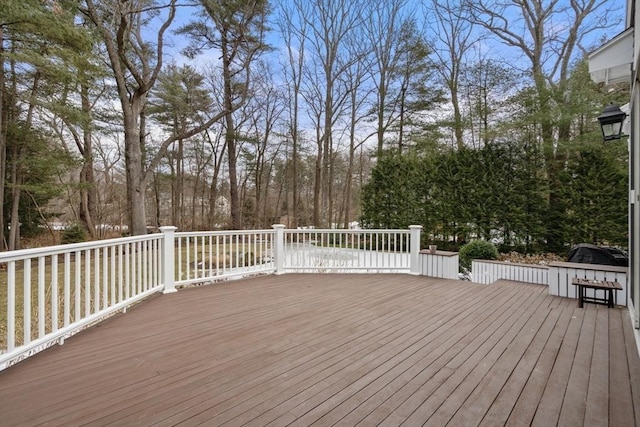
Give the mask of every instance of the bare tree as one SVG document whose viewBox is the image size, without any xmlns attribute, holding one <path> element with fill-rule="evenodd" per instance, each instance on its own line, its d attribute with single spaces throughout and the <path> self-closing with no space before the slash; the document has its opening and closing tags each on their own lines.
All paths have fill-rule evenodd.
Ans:
<svg viewBox="0 0 640 427">
<path fill-rule="evenodd" d="M 459 84 L 459 94 L 461 98 L 461 104 L 466 104 L 466 113 L 465 128 L 469 133 L 465 140 L 466 144 L 479 148 L 495 141 L 500 124 L 504 122 L 504 115 L 500 108 L 509 102 L 505 99 L 505 94 L 513 93 L 518 84 L 515 71 L 494 60 L 482 59 L 477 62 L 468 63 L 463 67 L 462 74 Z"/>
<path fill-rule="evenodd" d="M 107 228 L 117 224 L 116 231 L 122 231 L 126 219 L 123 215 L 127 202 L 124 196 L 123 187 L 125 186 L 124 177 L 118 166 L 122 164 L 122 159 L 121 150 L 118 143 L 115 147 L 112 142 L 108 142 L 97 139 L 95 146 L 95 164 L 96 188 L 100 188 L 96 193 L 96 202 L 97 208 L 95 220 L 97 227 L 97 236 L 103 239 L 108 231 L 114 231 Z"/>
<path fill-rule="evenodd" d="M 171 0 L 166 6 L 168 12 L 158 32 L 154 52 L 151 45 L 144 40 L 142 30 L 145 12 L 155 5 L 144 1 L 123 2 L 119 1 L 108 1 L 96 3 L 92 0 L 86 0 L 85 14 L 96 27 L 104 42 L 115 79 L 122 108 L 124 123 L 128 210 L 130 232 L 134 234 L 146 234 L 145 186 L 143 150 L 145 133 L 144 122 L 144 112 L 148 93 L 154 85 L 162 67 L 164 34 L 171 24 L 175 16 L 176 0 Z"/>
<path fill-rule="evenodd" d="M 305 54 L 305 46 L 307 30 L 307 23 L 296 19 L 297 13 L 295 4 L 286 1 L 281 3 L 280 18 L 277 22 L 280 33 L 284 40 L 287 51 L 286 60 L 283 69 L 289 100 L 288 114 L 289 118 L 289 136 L 291 140 L 291 203 L 287 202 L 289 223 L 289 227 L 297 227 L 299 212 L 299 200 L 300 196 L 298 186 L 299 155 L 300 137 L 300 121 L 299 117 L 301 84 L 302 83 Z"/>
<path fill-rule="evenodd" d="M 209 211 L 207 215 L 208 220 L 205 224 L 211 229 L 216 229 L 219 225 L 218 199 L 220 195 L 219 186 L 219 180 L 225 154 L 226 154 L 226 146 L 221 127 L 217 129 L 212 129 L 205 132 L 205 139 L 208 149 L 211 153 L 211 160 L 213 163 L 212 167 L 208 168 L 210 172 L 209 183 Z"/>
<path fill-rule="evenodd" d="M 127 188 L 127 212 L 129 232 L 136 235 L 146 233 L 146 188 L 155 170 L 166 150 L 174 141 L 187 138 L 201 132 L 224 116 L 226 112 L 221 112 L 178 135 L 174 134 L 163 140 L 152 158 L 146 160 L 146 111 L 148 95 L 156 83 L 163 64 L 164 37 L 175 17 L 177 0 L 168 0 L 163 4 L 148 0 L 134 0 L 130 1 L 108 0 L 97 2 L 93 0 L 85 0 L 86 7 L 80 9 L 95 27 L 103 42 L 116 85 L 122 111 Z M 157 32 L 151 32 L 150 26 L 160 23 Z M 148 40 L 144 36 L 153 37 L 154 41 Z"/>
<path fill-rule="evenodd" d="M 460 149 L 464 144 L 463 133 L 464 129 L 463 114 L 461 107 L 460 81 L 464 65 L 467 61 L 467 56 L 477 39 L 473 34 L 473 26 L 467 18 L 469 12 L 464 0 L 432 0 L 429 9 L 435 18 L 434 27 L 435 40 L 433 53 L 435 57 L 435 69 L 440 76 L 448 90 L 453 111 L 453 130 L 456 146 Z"/>
<path fill-rule="evenodd" d="M 397 89 L 393 95 L 393 86 L 398 77 L 397 69 L 401 54 L 402 28 L 404 23 L 407 18 L 403 13 L 408 4 L 408 0 L 392 0 L 380 2 L 370 2 L 368 13 L 370 18 L 364 21 L 364 25 L 368 41 L 371 45 L 374 61 L 370 68 L 376 91 L 376 102 L 374 108 L 376 120 L 377 152 L 378 157 L 383 153 L 385 134 L 390 126 L 398 119 L 397 108 L 399 92 Z"/>
<path fill-rule="evenodd" d="M 251 166 L 255 196 L 255 217 L 252 222 L 254 226 L 260 228 L 267 226 L 269 186 L 275 159 L 278 155 L 283 141 L 274 142 L 275 137 L 274 132 L 284 111 L 283 96 L 271 79 L 271 69 L 264 63 L 260 63 L 254 88 L 252 92 L 251 103 L 253 107 L 250 119 L 247 139 L 250 144 L 247 148 Z M 273 210 L 274 215 L 277 211 L 277 205 Z"/>
<path fill-rule="evenodd" d="M 349 108 L 348 123 L 348 137 L 349 143 L 347 157 L 347 164 L 345 174 L 345 186 L 343 194 L 343 222 L 344 228 L 349 228 L 349 224 L 353 218 L 352 206 L 354 175 L 356 160 L 356 154 L 359 148 L 364 144 L 368 137 L 367 135 L 362 135 L 358 133 L 358 125 L 363 121 L 366 116 L 366 112 L 363 107 L 369 98 L 369 93 L 371 90 L 366 88 L 364 84 L 369 66 L 369 64 L 363 61 L 357 61 L 350 68 L 346 70 L 344 78 L 346 91 L 349 95 L 348 104 Z M 380 89 L 378 86 L 378 101 L 382 101 L 384 97 L 380 95 Z M 381 124 L 382 123 L 378 122 L 378 137 L 380 136 Z M 381 148 L 378 144 L 378 156 L 381 152 Z M 380 145 L 380 138 L 378 142 Z"/>
<path fill-rule="evenodd" d="M 4 71 L 5 67 L 4 29 L 4 25 L 0 25 L 0 70 L 2 71 L 0 74 L 0 200 L 4 200 L 5 196 L 6 168 L 7 130 L 8 112 L 5 106 L 5 75 Z M 0 251 L 7 248 L 6 242 L 4 238 L 5 220 L 4 209 L 0 210 Z"/>
<path fill-rule="evenodd" d="M 360 10 L 347 0 L 315 0 L 311 1 L 295 0 L 296 9 L 299 15 L 299 19 L 307 25 L 308 31 L 306 35 L 310 55 L 308 59 L 314 70 L 306 73 L 313 81 L 312 93 L 305 96 L 307 102 L 314 100 L 323 104 L 312 107 L 315 117 L 319 119 L 317 130 L 317 158 L 315 174 L 313 225 L 320 227 L 331 217 L 331 204 L 333 200 L 331 175 L 333 148 L 333 128 L 347 95 L 339 92 L 336 83 L 352 61 L 361 59 L 353 56 L 353 52 L 345 51 L 346 39 L 360 28 L 363 20 Z M 327 210 L 323 209 L 326 201 Z"/>
</svg>

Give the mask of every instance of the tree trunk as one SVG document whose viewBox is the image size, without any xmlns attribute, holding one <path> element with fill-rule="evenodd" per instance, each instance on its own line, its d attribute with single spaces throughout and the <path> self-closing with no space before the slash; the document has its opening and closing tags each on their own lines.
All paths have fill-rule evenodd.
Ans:
<svg viewBox="0 0 640 427">
<path fill-rule="evenodd" d="M 196 169 L 196 173 L 194 179 L 191 201 L 191 229 L 192 231 L 200 229 L 204 225 L 202 221 L 204 217 L 202 210 L 204 203 L 201 202 L 205 199 L 203 195 L 204 191 L 199 192 L 201 187 L 201 183 L 204 166 L 202 165 L 207 161 L 201 158 L 202 153 L 199 149 L 195 151 Z M 197 217 L 198 205 L 200 206 L 200 218 Z"/>
<path fill-rule="evenodd" d="M 141 141 L 140 128 L 138 120 L 140 116 L 140 101 L 134 99 L 129 112 L 125 112 L 124 123 L 125 155 L 127 199 L 127 213 L 129 230 L 127 231 L 132 235 L 141 235 L 146 234 L 146 216 L 144 183 L 142 159 Z"/>
<path fill-rule="evenodd" d="M 7 110 L 5 106 L 6 97 L 5 96 L 5 77 L 4 72 L 0 72 L 0 203 L 4 204 L 5 194 L 6 172 L 6 154 Z M 0 252 L 7 248 L 5 238 L 5 220 L 4 209 L 0 208 Z M 4 71 L 4 36 L 3 27 L 0 25 L 0 70 Z"/>
<path fill-rule="evenodd" d="M 270 211 L 268 206 L 269 196 L 269 190 L 271 187 L 271 180 L 273 168 L 273 160 L 269 164 L 267 172 L 265 173 L 265 177 L 264 188 L 265 188 L 263 200 L 263 214 L 260 218 L 260 223 L 262 228 L 266 227 L 270 224 L 265 221 L 268 221 L 275 216 L 277 216 L 279 209 L 279 204 L 276 204 L 274 209 Z"/>
<path fill-rule="evenodd" d="M 80 173 L 80 195 L 81 199 L 79 217 L 85 228 L 89 233 L 92 239 L 96 239 L 98 231 L 95 222 L 96 212 L 96 197 L 95 193 L 96 189 L 93 165 L 92 157 L 92 150 L 85 151 L 83 163 Z M 87 146 L 86 143 L 87 138 L 91 139 L 91 136 L 87 137 L 85 133 L 85 150 Z"/>
<path fill-rule="evenodd" d="M 208 223 L 208 227 L 210 230 L 214 230 L 217 224 L 216 221 L 216 205 L 218 193 L 217 188 L 217 175 L 213 175 L 210 187 L 209 196 L 209 204 Z"/>
<path fill-rule="evenodd" d="M 160 191 L 157 174 L 154 174 L 154 186 L 155 208 L 155 225 L 158 229 L 161 225 L 161 219 L 160 204 L 161 206 L 160 197 Z"/>
<path fill-rule="evenodd" d="M 184 213 L 184 144 L 182 139 L 178 139 L 178 146 L 176 162 L 176 198 L 175 202 L 176 206 L 176 213 L 174 226 L 176 226 L 182 230 L 185 226 L 185 222 L 183 221 Z"/>
<path fill-rule="evenodd" d="M 322 170 L 322 178 L 321 185 L 323 196 L 320 200 L 321 206 L 321 213 L 320 222 L 317 226 L 323 226 L 332 219 L 331 214 L 333 205 L 332 194 L 332 175 L 331 171 L 332 167 L 332 122 L 334 113 L 333 106 L 333 91 L 332 72 L 331 67 L 326 67 L 325 71 L 327 79 L 324 108 L 325 116 L 324 115 Z M 333 60 L 328 62 L 332 64 Z"/>
<path fill-rule="evenodd" d="M 22 150 L 21 145 L 26 143 L 26 141 L 14 141 L 12 152 L 12 172 L 11 177 L 12 193 L 11 220 L 10 224 L 8 250 L 20 249 L 20 224 L 19 211 L 21 195 L 21 186 L 23 182 L 22 168 L 21 164 Z M 36 71 L 30 96 L 30 100 L 25 121 L 25 126 L 28 131 L 32 128 L 33 114 L 35 107 L 36 96 L 39 86 L 41 75 L 39 71 Z"/>
<path fill-rule="evenodd" d="M 209 208 L 207 226 L 212 230 L 216 228 L 217 224 L 216 220 L 217 216 L 216 209 L 218 193 L 217 187 L 218 185 L 218 178 L 220 170 L 224 157 L 226 147 L 224 144 L 219 155 L 216 153 L 216 149 L 219 143 L 219 140 L 213 141 L 211 139 L 210 134 L 207 130 L 205 133 L 207 139 L 213 150 L 214 166 L 214 170 L 211 178 L 211 182 L 209 190 Z"/>
<path fill-rule="evenodd" d="M 95 221 L 97 209 L 95 176 L 94 175 L 92 128 L 91 123 L 87 122 L 83 127 L 83 162 L 80 174 L 80 194 L 81 198 L 80 211 L 80 218 L 93 240 L 96 238 L 96 226 Z M 89 96 L 88 85 L 83 82 L 81 85 L 81 107 L 83 112 L 90 117 L 91 113 L 91 106 L 89 100 Z"/>
<path fill-rule="evenodd" d="M 178 215 L 179 215 L 177 199 L 178 199 L 177 184 L 177 176 L 176 165 L 173 163 L 176 162 L 176 156 L 174 151 L 168 157 L 169 162 L 170 176 L 171 198 L 170 215 L 171 221 L 171 225 L 178 227 L 179 230 L 180 228 L 178 225 Z"/>
<path fill-rule="evenodd" d="M 234 134 L 232 113 L 230 114 L 225 115 L 225 121 L 228 128 L 225 136 L 228 154 L 230 203 L 231 207 L 231 228 L 235 230 L 241 230 L 241 214 L 239 193 L 238 189 L 237 172 L 236 143 Z"/>
<path fill-rule="evenodd" d="M 197 197 L 197 193 L 199 188 L 199 172 L 195 177 L 192 189 L 191 206 L 191 212 L 190 231 L 193 231 L 197 229 L 196 204 Z"/>
<path fill-rule="evenodd" d="M 254 201 L 255 205 L 254 216 L 252 223 L 254 228 L 262 229 L 262 223 L 263 215 L 261 215 L 262 202 L 263 198 L 263 188 L 266 189 L 268 185 L 263 183 L 264 164 L 265 160 L 264 151 L 260 142 L 257 143 L 257 153 L 255 161 L 254 178 L 254 190 L 255 188 Z M 265 210 L 262 212 L 266 212 L 266 208 Z M 266 199 L 266 194 L 264 198 Z"/>
<path fill-rule="evenodd" d="M 463 126 L 462 115 L 460 107 L 459 99 L 458 95 L 457 84 L 450 85 L 451 100 L 453 108 L 454 120 L 454 128 L 455 142 L 458 149 L 462 149 L 464 147 L 463 132 Z"/>
<path fill-rule="evenodd" d="M 403 151 L 404 127 L 405 123 L 404 122 L 405 118 L 406 98 L 406 94 L 407 88 L 405 83 L 403 82 L 401 89 L 400 101 L 399 126 L 398 147 L 398 151 L 400 155 Z"/>
<path fill-rule="evenodd" d="M 377 157 L 381 158 L 383 152 L 384 146 L 385 120 L 385 116 L 384 116 L 387 93 L 386 75 L 386 71 L 383 66 L 380 71 L 380 81 L 378 94 L 377 117 Z"/>
<path fill-rule="evenodd" d="M 314 202 L 313 215 L 313 225 L 318 228 L 322 228 L 321 215 L 321 197 L 323 178 L 323 170 L 322 166 L 323 152 L 323 144 L 318 131 L 317 134 L 317 147 L 318 151 L 315 163 L 315 174 L 313 198 Z"/>
<path fill-rule="evenodd" d="M 18 144 L 14 142 L 12 150 L 12 161 L 11 180 L 10 180 L 12 188 L 11 197 L 11 206 L 10 221 L 8 245 L 8 250 L 10 251 L 20 249 L 20 237 L 19 206 L 21 195 L 20 184 L 20 178 L 21 174 L 19 166 L 20 149 L 18 148 Z"/>
<path fill-rule="evenodd" d="M 293 134 L 292 143 L 292 206 L 289 210 L 289 222 L 288 226 L 292 228 L 297 228 L 299 219 L 299 212 L 298 167 L 298 140 L 297 131 L 298 133 L 297 116 L 298 114 L 296 110 L 294 113 L 294 124 L 292 134 Z M 294 108 L 297 108 L 297 99 L 294 103 Z"/>
<path fill-rule="evenodd" d="M 232 111 L 233 111 L 233 94 L 230 57 L 228 50 L 226 35 L 223 32 L 221 45 L 223 64 L 224 97 L 225 121 L 226 126 L 225 141 L 227 147 L 228 155 L 229 188 L 230 194 L 231 216 L 231 229 L 240 230 L 242 226 L 241 221 L 241 213 L 237 177 L 237 157 L 236 148 L 235 129 Z"/>
<path fill-rule="evenodd" d="M 351 217 L 351 206 L 352 180 L 353 169 L 355 150 L 352 135 L 351 147 L 349 152 L 348 165 L 346 175 L 346 184 L 344 200 L 344 228 L 348 230 Z"/>
</svg>

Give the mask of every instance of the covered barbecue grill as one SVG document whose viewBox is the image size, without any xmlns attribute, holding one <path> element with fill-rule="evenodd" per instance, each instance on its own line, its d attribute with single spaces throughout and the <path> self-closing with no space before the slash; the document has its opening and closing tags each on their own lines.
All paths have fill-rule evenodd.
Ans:
<svg viewBox="0 0 640 427">
<path fill-rule="evenodd" d="M 572 248 L 568 255 L 568 262 L 608 265 L 628 267 L 629 261 L 627 253 L 619 249 L 611 247 L 604 247 L 583 243 L 577 245 Z"/>
</svg>

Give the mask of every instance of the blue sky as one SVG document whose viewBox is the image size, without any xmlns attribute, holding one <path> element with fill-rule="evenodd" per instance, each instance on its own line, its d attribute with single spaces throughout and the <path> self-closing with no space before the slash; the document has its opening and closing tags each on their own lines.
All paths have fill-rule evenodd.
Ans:
<svg viewBox="0 0 640 427">
<path fill-rule="evenodd" d="M 173 31 L 193 19 L 193 14 L 197 11 L 197 7 L 188 5 L 188 3 L 181 3 L 167 41 L 167 48 L 166 53 L 168 61 L 174 60 L 179 63 L 190 63 L 200 66 L 217 62 L 218 56 L 216 52 L 205 53 L 195 60 L 189 60 L 180 55 L 180 50 L 186 46 L 188 42 L 184 36 L 175 35 Z M 507 48 L 495 36 L 484 40 L 476 45 L 475 57 L 487 56 L 495 60 L 502 61 L 520 68 L 525 68 L 529 65 L 521 52 L 514 48 Z M 615 0 L 607 0 L 605 7 L 609 9 L 612 19 L 618 21 L 617 25 L 607 30 L 601 30 L 591 33 L 584 44 L 585 49 L 592 49 L 600 45 L 605 39 L 609 39 L 624 29 L 624 5 Z M 422 3 L 430 4 L 430 0 L 409 0 L 407 7 L 414 16 L 418 16 L 419 21 L 424 24 L 427 37 L 433 40 L 433 31 L 429 23 L 429 17 L 425 17 L 425 10 Z M 277 32 L 277 25 L 272 25 L 273 29 L 268 35 L 268 43 L 274 47 L 274 52 L 268 55 L 275 56 L 281 47 L 282 42 Z M 562 31 L 563 24 L 562 19 L 570 19 L 569 15 L 558 14 L 554 18 L 554 22 L 548 26 Z M 278 2 L 290 0 L 273 0 L 272 9 L 277 12 Z M 602 14 L 589 18 L 593 20 L 602 18 Z M 522 19 L 511 19 L 515 26 Z M 568 0 L 560 0 L 559 5 L 568 4 Z"/>
</svg>

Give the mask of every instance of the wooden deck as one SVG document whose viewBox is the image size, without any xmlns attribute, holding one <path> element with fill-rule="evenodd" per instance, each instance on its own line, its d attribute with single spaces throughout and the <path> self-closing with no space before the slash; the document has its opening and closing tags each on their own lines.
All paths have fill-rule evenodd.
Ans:
<svg viewBox="0 0 640 427">
<path fill-rule="evenodd" d="M 133 425 L 297 425 L 409 425 L 455 426 L 538 425 L 636 426 L 640 424 L 640 364 L 627 309 L 588 305 L 579 310 L 575 300 L 547 295 L 546 286 L 507 282 L 484 285 L 405 275 L 289 275 L 261 277 L 184 290 L 174 294 L 159 295 L 24 362 L 0 373 L 0 425 L 126 426 Z"/>
</svg>

